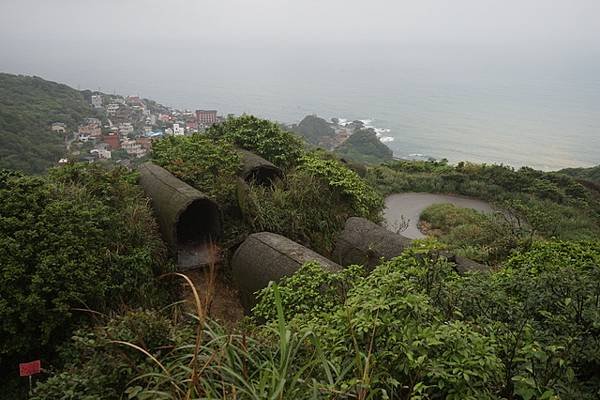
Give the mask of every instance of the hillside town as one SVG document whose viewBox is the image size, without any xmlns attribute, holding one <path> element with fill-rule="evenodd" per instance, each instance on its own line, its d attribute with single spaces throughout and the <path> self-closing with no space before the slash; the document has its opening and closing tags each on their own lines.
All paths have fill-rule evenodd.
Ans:
<svg viewBox="0 0 600 400">
<path fill-rule="evenodd" d="M 202 131 L 214 124 L 222 121 L 223 117 L 218 115 L 217 110 L 177 110 L 137 96 L 127 96 L 109 95 L 96 92 L 87 96 L 96 116 L 83 119 L 75 131 L 70 131 L 68 125 L 58 120 L 50 126 L 51 131 L 64 136 L 68 153 L 67 157 L 60 159 L 59 164 L 74 160 L 92 162 L 109 160 L 115 163 L 127 166 L 147 155 L 151 151 L 153 139 L 171 135 L 177 136 L 188 135 Z"/>
</svg>

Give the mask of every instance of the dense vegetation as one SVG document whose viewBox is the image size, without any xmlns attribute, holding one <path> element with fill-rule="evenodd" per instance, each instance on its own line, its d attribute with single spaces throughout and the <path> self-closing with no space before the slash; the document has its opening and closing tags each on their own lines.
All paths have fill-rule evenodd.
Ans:
<svg viewBox="0 0 600 400">
<path fill-rule="evenodd" d="M 325 255 L 331 253 L 336 236 L 342 229 L 347 218 L 356 215 L 378 220 L 383 207 L 383 198 L 353 171 L 323 151 L 306 152 L 298 138 L 273 123 L 250 116 L 230 117 L 225 123 L 210 128 L 207 135 L 199 134 L 188 137 L 170 137 L 156 143 L 153 150 L 153 160 L 191 185 L 210 195 L 222 205 L 225 219 L 225 234 L 222 243 L 232 243 L 252 232 L 268 231 L 280 234 L 312 248 Z M 268 186 L 253 184 L 242 184 L 238 178 L 240 160 L 235 151 L 235 146 L 256 152 L 267 159 L 282 166 L 285 175 Z"/>
<path fill-rule="evenodd" d="M 133 312 L 111 321 L 92 332 L 76 334 L 67 355 L 67 369 L 37 388 L 35 399 L 51 399 L 66 391 L 88 395 L 93 400 L 124 392 L 132 399 L 230 398 L 235 399 L 330 399 L 334 398 L 447 399 L 596 399 L 600 391 L 600 361 L 599 308 L 600 248 L 598 242 L 539 242 L 528 251 L 514 254 L 497 273 L 458 275 L 446 259 L 436 256 L 436 243 L 422 242 L 392 261 L 383 263 L 367 275 L 361 267 L 353 267 L 335 275 L 323 272 L 318 264 L 309 263 L 292 277 L 263 290 L 253 316 L 267 323 L 245 326 L 241 332 L 229 332 L 207 319 L 200 304 L 196 317 L 179 322 L 164 312 Z"/>
<path fill-rule="evenodd" d="M 476 197 L 489 201 L 502 211 L 490 216 L 476 215 L 469 211 L 457 211 L 450 208 L 437 206 L 425 213 L 426 222 L 445 225 L 442 233 L 451 234 L 442 239 L 452 247 L 460 250 L 470 257 L 486 262 L 497 263 L 505 258 L 515 249 L 525 249 L 536 240 L 543 239 L 583 240 L 597 238 L 600 234 L 600 193 L 586 187 L 572 177 L 556 172 L 547 173 L 524 167 L 518 170 L 506 166 L 460 163 L 454 167 L 444 162 L 423 162 L 394 161 L 369 169 L 368 180 L 385 194 L 406 191 L 452 193 Z M 448 218 L 457 213 L 463 220 L 441 222 L 440 218 Z"/>
<path fill-rule="evenodd" d="M 392 150 L 379 140 L 373 129 L 358 129 L 351 136 L 335 149 L 335 154 L 345 159 L 357 162 L 365 163 L 376 164 L 392 160 L 393 156 Z"/>
<path fill-rule="evenodd" d="M 276 123 L 249 115 L 245 115 L 238 117 L 230 117 L 225 122 L 211 126 L 206 132 L 207 136 L 213 139 L 223 140 L 227 141 L 236 146 L 254 152 L 278 166 L 284 168 L 288 168 L 296 164 L 301 155 L 303 146 L 299 138 L 291 133 L 284 130 Z"/>
<path fill-rule="evenodd" d="M 191 136 L 170 136 L 154 143 L 152 157 L 156 163 L 166 168 L 173 174 L 199 190 L 211 196 L 221 204 L 225 206 L 229 205 L 233 202 L 236 188 L 236 178 L 240 168 L 240 159 L 232 145 L 223 141 L 214 141 L 202 134 L 195 134 Z"/>
<path fill-rule="evenodd" d="M 0 369 L 4 393 L 13 398 L 22 397 L 15 367 L 18 362 L 42 357 L 46 370 L 34 392 L 33 399 L 265 399 L 594 399 L 600 396 L 600 195 L 595 185 L 584 182 L 594 174 L 545 173 L 527 168 L 516 170 L 503 166 L 462 163 L 389 161 L 382 165 L 358 168 L 365 179 L 328 152 L 307 150 L 301 140 L 275 123 L 246 115 L 230 118 L 201 135 L 166 138 L 154 144 L 153 160 L 222 204 L 226 231 L 221 245 L 227 248 L 254 231 L 277 232 L 328 256 L 347 218 L 356 215 L 380 222 L 384 195 L 407 190 L 465 194 L 493 202 L 501 211 L 490 216 L 444 204 L 430 207 L 422 216 L 424 227 L 439 240 L 420 241 L 395 259 L 382 263 L 368 274 L 360 265 L 330 275 L 314 263 L 307 263 L 297 274 L 263 290 L 251 317 L 231 329 L 210 319 L 210 298 L 196 305 L 193 314 L 172 299 L 165 279 L 155 279 L 170 268 L 151 213 L 132 172 L 93 165 L 66 165 L 41 178 L 13 172 L 0 171 Z M 284 176 L 268 185 L 240 181 L 240 159 L 235 148 L 251 150 L 282 168 Z M 460 275 L 444 256 L 448 247 L 474 259 L 494 265 L 490 273 Z M 61 86 L 23 77 L 27 91 L 70 91 Z M 373 133 L 357 136 L 344 148 L 348 156 L 356 140 L 363 150 L 373 143 Z M 76 124 L 80 120 L 78 93 L 73 108 L 62 113 L 63 122 Z M 43 114 L 57 115 L 52 104 L 36 108 Z M 31 115 L 9 123 L 26 124 Z"/>
<path fill-rule="evenodd" d="M 315 115 L 307 115 L 297 125 L 293 125 L 291 128 L 293 132 L 304 138 L 309 143 L 318 146 L 328 147 L 335 136 L 335 131 L 328 121 Z"/>
<path fill-rule="evenodd" d="M 0 73 L 0 168 L 6 168 L 31 173 L 40 173 L 56 163 L 65 153 L 64 138 L 62 134 L 50 132 L 52 122 L 62 122 L 66 124 L 69 131 L 76 130 L 78 125 L 83 118 L 95 116 L 93 111 L 80 92 L 65 85 L 44 80 L 40 78 Z"/>
<path fill-rule="evenodd" d="M 97 166 L 70 165 L 50 171 L 48 177 L 33 177 L 6 171 L 0 172 L 0 266 L 1 270 L 0 291 L 2 295 L 0 301 L 0 370 L 6 385 L 16 376 L 18 362 L 41 356 L 45 362 L 51 361 L 56 346 L 69 337 L 72 329 L 90 317 L 88 310 L 103 312 L 135 304 L 150 305 L 163 296 L 156 286 L 154 276 L 164 268 L 165 247 L 157 234 L 154 220 L 140 190 L 135 184 L 135 175 L 122 169 L 105 170 Z"/>
<path fill-rule="evenodd" d="M 595 183 L 600 185 L 600 165 L 595 167 L 585 168 L 572 168 L 564 169 L 558 172 L 560 172 L 583 180 L 587 180 Z"/>
</svg>

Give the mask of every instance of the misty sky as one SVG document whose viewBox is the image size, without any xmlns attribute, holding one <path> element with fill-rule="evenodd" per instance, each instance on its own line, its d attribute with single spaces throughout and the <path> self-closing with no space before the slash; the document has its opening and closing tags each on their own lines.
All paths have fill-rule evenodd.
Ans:
<svg viewBox="0 0 600 400">
<path fill-rule="evenodd" d="M 540 42 L 549 44 L 596 45 L 600 42 L 600 0 L 337 0 L 93 0 L 0 0 L 0 44 L 4 49 L 10 41 L 35 41 L 53 45 L 82 41 L 143 40 L 199 40 L 217 44 L 270 43 L 297 45 L 329 42 L 350 44 L 357 43 L 460 43 L 520 44 L 531 42 Z"/>
<path fill-rule="evenodd" d="M 82 89 L 86 88 L 125 95 L 140 95 L 174 107 L 216 109 L 223 113 L 248 113 L 285 122 L 297 122 L 306 114 L 374 120 L 375 125 L 386 129 L 397 139 L 389 144 L 398 155 L 419 153 L 457 160 L 508 162 L 518 166 L 533 162 L 542 169 L 598 164 L 600 113 L 600 0 L 158 0 L 0 0 L 0 72 L 35 75 Z"/>
</svg>

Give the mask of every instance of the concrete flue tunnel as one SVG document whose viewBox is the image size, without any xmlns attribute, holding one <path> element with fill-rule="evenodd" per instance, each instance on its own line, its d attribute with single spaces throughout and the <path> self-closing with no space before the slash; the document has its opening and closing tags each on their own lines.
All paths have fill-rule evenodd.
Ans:
<svg viewBox="0 0 600 400">
<path fill-rule="evenodd" d="M 343 231 L 338 237 L 333 254 L 333 259 L 337 262 L 344 266 L 355 264 L 364 265 L 367 269 L 371 269 L 375 266 L 379 264 L 381 259 L 390 259 L 399 255 L 408 247 L 411 245 L 411 240 L 401 235 L 392 232 L 364 218 L 356 217 L 352 217 L 347 220 Z"/>
<path fill-rule="evenodd" d="M 346 222 L 344 229 L 339 236 L 334 249 L 332 259 L 344 267 L 355 264 L 364 266 L 367 270 L 371 270 L 383 260 L 388 260 L 400 255 L 406 249 L 411 246 L 413 240 L 390 231 L 364 218 L 356 217 L 351 217 Z M 460 274 L 476 272 L 488 272 L 492 269 L 488 266 L 458 255 L 450 251 L 436 251 L 436 255 L 442 257 L 455 264 L 455 270 Z"/>
<path fill-rule="evenodd" d="M 248 183 L 255 183 L 266 186 L 271 185 L 274 180 L 282 177 L 283 173 L 278 167 L 256 154 L 246 150 L 238 149 L 237 152 L 240 157 L 242 168 L 242 178 Z"/>
<path fill-rule="evenodd" d="M 206 195 L 182 181 L 161 167 L 149 162 L 139 166 L 140 182 L 145 192 L 151 200 L 153 209 L 159 224 L 160 230 L 163 238 L 173 253 L 177 253 L 179 266 L 184 269 L 204 264 L 211 261 L 211 254 L 213 253 L 212 242 L 220 237 L 222 229 L 220 207 Z"/>
<path fill-rule="evenodd" d="M 271 281 L 278 282 L 282 277 L 290 276 L 299 269 L 305 262 L 316 261 L 326 270 L 331 272 L 340 271 L 342 267 L 311 250 L 283 236 L 267 232 L 251 234 L 238 248 L 232 258 L 231 263 L 233 279 L 239 291 L 241 304 L 248 313 L 256 303 L 255 292 L 266 287 Z"/>
<path fill-rule="evenodd" d="M 218 206 L 212 201 L 204 199 L 200 199 L 192 201 L 183 212 L 179 216 L 176 226 L 176 235 L 177 243 L 181 245 L 202 243 L 210 241 L 218 236 L 218 229 L 214 229 L 220 225 L 219 210 Z"/>
</svg>

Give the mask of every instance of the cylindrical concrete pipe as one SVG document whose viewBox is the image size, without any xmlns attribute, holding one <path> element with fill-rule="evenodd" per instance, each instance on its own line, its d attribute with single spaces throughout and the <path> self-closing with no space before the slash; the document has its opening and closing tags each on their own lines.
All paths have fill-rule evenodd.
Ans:
<svg viewBox="0 0 600 400">
<path fill-rule="evenodd" d="M 242 149 L 236 149 L 237 152 L 240 157 L 242 168 L 241 177 L 248 183 L 254 182 L 263 185 L 270 185 L 272 181 L 277 178 L 281 178 L 283 174 L 279 168 L 265 159 L 249 151 Z"/>
<path fill-rule="evenodd" d="M 365 268 L 370 269 L 379 264 L 381 259 L 390 259 L 399 255 L 408 247 L 411 245 L 411 240 L 401 235 L 392 232 L 364 218 L 356 217 L 351 217 L 346 221 L 344 229 L 337 240 L 333 254 L 333 260 L 344 266 L 356 264 L 365 266 Z"/>
<path fill-rule="evenodd" d="M 199 248 L 219 238 L 222 230 L 221 213 L 219 206 L 206 195 L 182 181 L 161 167 L 147 161 L 139 167 L 140 177 L 140 183 L 146 193 L 151 200 L 153 209 L 158 221 L 162 236 L 165 241 L 173 252 L 178 253 L 187 248 Z"/>
<path fill-rule="evenodd" d="M 239 247 L 234 254 L 231 261 L 233 279 L 239 289 L 241 304 L 248 313 L 256 303 L 255 292 L 268 286 L 269 282 L 278 282 L 282 277 L 290 276 L 299 269 L 305 262 L 316 261 L 326 270 L 331 272 L 340 271 L 342 267 L 307 248 L 283 236 L 267 232 L 251 234 Z"/>
</svg>

